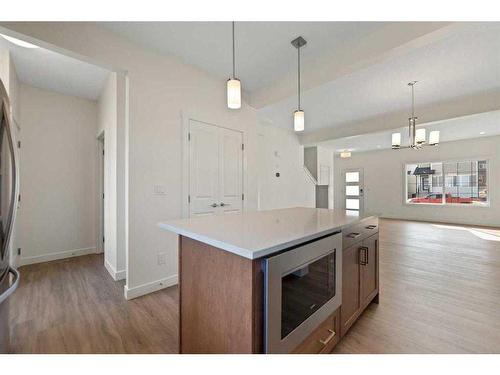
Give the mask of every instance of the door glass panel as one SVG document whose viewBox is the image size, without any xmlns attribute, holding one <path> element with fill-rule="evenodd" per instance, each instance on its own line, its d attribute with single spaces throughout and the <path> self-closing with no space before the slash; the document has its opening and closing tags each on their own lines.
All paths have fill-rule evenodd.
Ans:
<svg viewBox="0 0 500 375">
<path fill-rule="evenodd" d="M 346 199 L 346 209 L 351 210 L 359 210 L 359 199 Z"/>
<path fill-rule="evenodd" d="M 282 277 L 282 303 L 281 326 L 281 339 L 285 337 L 332 298 L 335 296 L 335 250 L 333 252 L 304 267 L 297 270 Z"/>
<path fill-rule="evenodd" d="M 345 177 L 345 182 L 359 182 L 359 172 L 346 172 Z"/>
<path fill-rule="evenodd" d="M 349 196 L 359 196 L 359 185 L 347 185 L 346 188 L 346 195 Z"/>
</svg>

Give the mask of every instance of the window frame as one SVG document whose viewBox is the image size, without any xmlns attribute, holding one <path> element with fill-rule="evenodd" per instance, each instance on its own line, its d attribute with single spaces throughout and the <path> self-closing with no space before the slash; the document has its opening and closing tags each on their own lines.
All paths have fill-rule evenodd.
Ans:
<svg viewBox="0 0 500 375">
<path fill-rule="evenodd" d="M 473 158 L 464 158 L 452 159 L 434 160 L 425 161 L 427 160 L 415 161 L 405 161 L 402 166 L 403 180 L 403 206 L 420 207 L 464 207 L 474 209 L 479 208 L 479 209 L 491 207 L 491 188 L 490 184 L 491 178 L 492 163 L 490 157 L 475 157 Z M 477 205 L 458 203 L 446 203 L 444 200 L 445 194 L 443 189 L 443 202 L 439 203 L 416 203 L 408 202 L 408 193 L 407 170 L 407 165 L 441 163 L 442 167 L 443 187 L 444 190 L 445 179 L 444 170 L 444 164 L 448 163 L 471 162 L 477 162 L 479 161 L 486 161 L 487 165 L 486 177 L 487 179 L 487 201 Z"/>
</svg>

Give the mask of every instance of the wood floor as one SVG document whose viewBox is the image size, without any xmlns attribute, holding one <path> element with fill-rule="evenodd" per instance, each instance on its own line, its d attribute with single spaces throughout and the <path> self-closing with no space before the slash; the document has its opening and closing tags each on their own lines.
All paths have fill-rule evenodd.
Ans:
<svg viewBox="0 0 500 375">
<path fill-rule="evenodd" d="M 380 305 L 372 304 L 335 349 L 333 353 L 500 353 L 500 230 L 473 229 L 467 227 L 404 221 L 380 220 Z M 12 352 L 29 353 L 177 353 L 178 311 L 177 289 L 173 287 L 130 301 L 123 299 L 123 282 L 113 282 L 103 266 L 102 256 L 90 255 L 67 260 L 23 267 L 20 287 L 11 300 L 11 320 Z"/>
<path fill-rule="evenodd" d="M 336 353 L 500 353 L 500 230 L 473 229 L 461 226 L 389 220 L 380 220 L 380 304 L 371 304 L 334 351 Z"/>
<path fill-rule="evenodd" d="M 131 301 L 125 301 L 123 294 L 123 282 L 114 282 L 104 267 L 102 255 L 89 255 L 69 259 L 22 267 L 20 288 L 13 295 L 10 302 L 11 351 L 17 353 L 177 353 L 178 319 L 178 303 L 177 288 L 166 289 Z"/>
</svg>

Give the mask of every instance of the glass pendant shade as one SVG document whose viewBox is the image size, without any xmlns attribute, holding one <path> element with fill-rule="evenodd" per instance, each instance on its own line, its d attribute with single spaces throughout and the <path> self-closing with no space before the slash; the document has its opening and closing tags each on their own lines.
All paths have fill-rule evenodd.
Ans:
<svg viewBox="0 0 500 375">
<path fill-rule="evenodd" d="M 401 133 L 393 133 L 392 136 L 392 148 L 400 148 L 401 144 Z"/>
<path fill-rule="evenodd" d="M 300 110 L 296 110 L 294 113 L 294 130 L 297 131 L 304 131 L 305 119 L 304 111 Z"/>
<path fill-rule="evenodd" d="M 232 78 L 227 81 L 227 105 L 229 109 L 240 109 L 241 107 L 241 81 L 235 78 Z"/>
<path fill-rule="evenodd" d="M 439 144 L 440 131 L 431 131 L 429 134 L 429 144 L 431 145 L 435 145 Z"/>
<path fill-rule="evenodd" d="M 341 152 L 340 155 L 341 158 L 350 158 L 351 156 L 351 152 Z"/>
<path fill-rule="evenodd" d="M 422 128 L 421 129 L 417 129 L 415 135 L 415 141 L 417 144 L 421 144 L 426 142 L 426 129 Z"/>
</svg>

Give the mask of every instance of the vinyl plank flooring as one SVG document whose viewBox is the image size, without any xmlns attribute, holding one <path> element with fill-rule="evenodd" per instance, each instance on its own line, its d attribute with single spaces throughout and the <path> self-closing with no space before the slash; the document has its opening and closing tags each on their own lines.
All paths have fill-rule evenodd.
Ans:
<svg viewBox="0 0 500 375">
<path fill-rule="evenodd" d="M 380 305 L 371 304 L 335 349 L 333 353 L 500 353 L 500 229 L 460 226 L 396 220 L 380 220 Z M 103 266 L 103 255 L 88 255 L 71 259 L 21 267 L 22 276 L 20 287 L 12 297 L 10 307 L 11 351 L 15 353 L 178 353 L 178 292 L 176 286 L 129 301 L 123 298 L 123 282 L 114 282 Z"/>
<path fill-rule="evenodd" d="M 335 349 L 333 353 L 500 353 L 500 229 L 393 220 L 380 220 L 380 305 L 371 304 Z"/>
<path fill-rule="evenodd" d="M 10 303 L 11 352 L 16 353 L 177 353 L 178 311 L 177 287 L 162 290 L 127 302 L 123 296 L 123 282 L 115 282 L 104 268 L 102 255 L 88 255 L 80 257 L 22 267 L 20 287 L 12 297 Z"/>
</svg>

